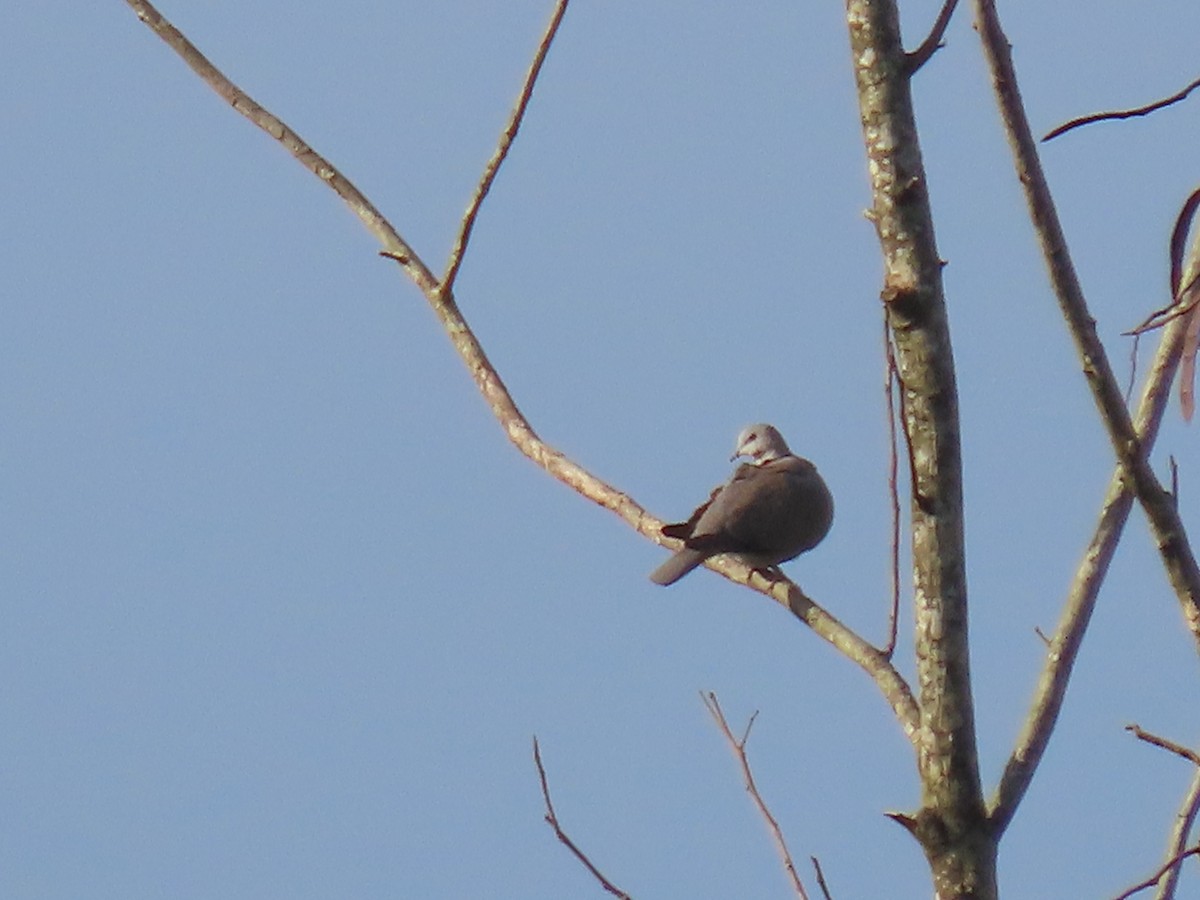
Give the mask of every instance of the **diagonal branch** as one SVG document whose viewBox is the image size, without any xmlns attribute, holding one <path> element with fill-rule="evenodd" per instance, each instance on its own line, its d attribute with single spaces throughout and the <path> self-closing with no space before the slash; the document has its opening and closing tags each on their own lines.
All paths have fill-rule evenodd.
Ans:
<svg viewBox="0 0 1200 900">
<path fill-rule="evenodd" d="M 1180 322 L 1173 322 L 1165 331 L 1139 405 L 1136 422 L 1131 421 L 1078 284 L 1021 103 L 1008 43 L 1001 29 L 991 0 L 976 0 L 979 27 L 1017 167 L 1063 314 L 1075 339 L 1085 373 L 1118 458 L 1096 530 L 1077 571 L 1028 716 L 989 806 L 989 814 L 998 832 L 1007 827 L 1038 766 L 1059 713 L 1077 654 L 1136 492 L 1150 519 L 1169 575 L 1193 633 L 1200 639 L 1200 576 L 1170 495 L 1163 491 L 1147 461 L 1167 403 L 1171 382 L 1177 369 L 1184 332 Z"/>
<path fill-rule="evenodd" d="M 1042 758 L 1061 708 L 1077 656 L 1103 582 L 1119 542 L 1134 500 L 1118 467 L 1111 477 L 1096 528 L 1074 576 L 1058 626 L 1049 645 L 1045 662 L 1028 715 L 990 804 L 990 817 L 1001 832 L 1011 820 Z M 1177 322 L 1168 327 L 1164 333 L 1139 402 L 1136 424 L 1138 436 L 1147 450 L 1152 447 L 1168 403 L 1171 382 L 1178 365 L 1183 326 Z"/>
<path fill-rule="evenodd" d="M 638 533 L 661 545 L 672 546 L 676 543 L 661 536 L 662 522 L 622 491 L 608 484 L 542 440 L 525 418 L 464 317 L 451 291 L 443 291 L 437 278 L 387 220 L 343 174 L 301 140 L 297 134 L 230 81 L 146 0 L 126 0 L 137 16 L 181 56 L 200 78 L 249 120 L 283 145 L 297 160 L 338 193 L 383 246 L 381 254 L 396 261 L 425 296 L 495 418 L 516 448 L 545 472 L 589 500 L 617 515 Z M 851 629 L 844 625 L 786 578 L 771 579 L 731 557 L 715 557 L 704 564 L 736 584 L 744 585 L 776 601 L 810 627 L 816 634 L 866 671 L 882 692 L 909 740 L 915 742 L 920 717 L 909 687 L 889 660 Z"/>
<path fill-rule="evenodd" d="M 465 213 L 442 280 L 442 292 L 447 295 L 452 291 L 481 205 L 488 194 L 502 164 L 507 156 L 520 127 L 537 79 L 550 46 L 553 41 L 566 10 L 569 0 L 558 1 L 529 68 L 517 102 L 492 156 L 485 167 L 484 172 Z"/>
<path fill-rule="evenodd" d="M 1193 774 L 1192 781 L 1176 815 L 1175 821 L 1170 834 L 1166 854 L 1168 862 L 1162 869 L 1166 870 L 1159 877 L 1159 889 L 1156 895 L 1156 900 L 1169 900 L 1174 897 L 1181 870 L 1179 863 L 1187 854 L 1187 841 L 1200 811 L 1200 767 Z M 1195 850 L 1200 851 L 1200 845 Z"/>
<path fill-rule="evenodd" d="M 589 871 L 607 892 L 623 900 L 631 900 L 630 895 L 617 887 L 603 875 L 587 856 L 562 829 L 551 801 L 546 773 L 541 759 L 539 743 L 535 735 L 533 742 L 533 753 L 546 811 L 544 818 L 554 831 L 557 838 Z"/>
<path fill-rule="evenodd" d="M 1074 269 L 1021 100 L 1009 44 L 1000 25 L 993 0 L 976 0 L 978 24 L 1003 120 L 1014 155 L 1016 168 L 1062 313 L 1076 345 L 1085 376 L 1118 461 L 1124 482 L 1133 490 L 1146 515 L 1172 587 L 1183 608 L 1188 626 L 1200 646 L 1200 571 L 1181 520 L 1170 494 L 1163 489 L 1148 460 L 1148 448 L 1136 431 L 1091 316 Z"/>
<path fill-rule="evenodd" d="M 758 789 L 751 770 L 746 752 L 746 746 L 757 712 L 752 715 L 740 740 L 734 736 L 714 692 L 701 692 L 701 698 L 738 761 L 746 788 L 767 825 L 795 894 L 802 900 L 808 900 L 808 896 L 799 877 L 793 860 L 778 822 L 770 811 Z"/>
<path fill-rule="evenodd" d="M 1124 730 L 1128 731 L 1141 741 L 1148 743 L 1191 762 L 1200 768 L 1200 753 L 1174 741 L 1144 730 L 1138 724 L 1134 723 L 1127 726 Z"/>
<path fill-rule="evenodd" d="M 1200 845 L 1196 845 L 1181 852 L 1162 866 L 1149 878 L 1116 896 L 1113 900 L 1126 900 L 1136 894 L 1155 885 L 1167 874 L 1176 872 L 1183 861 L 1189 856 L 1195 855 L 1200 856 Z M 1164 895 L 1161 891 L 1155 896 L 1169 900 L 1170 895 Z"/>
</svg>

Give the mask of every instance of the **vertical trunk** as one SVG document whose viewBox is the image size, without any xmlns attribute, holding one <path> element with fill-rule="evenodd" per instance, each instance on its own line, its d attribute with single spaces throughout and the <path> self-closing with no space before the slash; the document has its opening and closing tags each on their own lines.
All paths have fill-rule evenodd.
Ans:
<svg viewBox="0 0 1200 900">
<path fill-rule="evenodd" d="M 878 232 L 884 263 L 883 292 L 901 383 L 901 413 L 908 444 L 911 474 L 917 682 L 921 721 L 917 761 L 922 788 L 922 809 L 906 823 L 927 854 L 939 900 L 996 897 L 996 836 L 987 823 L 979 776 L 969 666 L 959 424 L 953 356 L 927 190 L 911 99 L 908 62 L 901 43 L 897 11 L 893 0 L 847 0 L 847 14 L 873 198 L 871 215 Z"/>
</svg>

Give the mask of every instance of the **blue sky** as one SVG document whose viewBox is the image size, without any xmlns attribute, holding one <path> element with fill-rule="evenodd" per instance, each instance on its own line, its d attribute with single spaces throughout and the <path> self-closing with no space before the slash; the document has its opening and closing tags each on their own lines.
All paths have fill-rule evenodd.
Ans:
<svg viewBox="0 0 1200 900">
<path fill-rule="evenodd" d="M 787 897 L 787 882 L 698 691 L 716 691 L 735 725 L 760 710 L 749 749 L 759 782 L 798 858 L 820 857 L 836 897 L 929 896 L 920 848 L 881 813 L 917 803 L 911 752 L 870 681 L 771 603 L 703 571 L 664 591 L 645 578 L 665 553 L 545 476 L 507 444 L 421 297 L 333 195 L 196 79 L 119 1 L 68 6 L 14 5 L 0 38 L 0 158 L 8 175 L 0 226 L 6 261 L 0 274 L 0 575 L 5 586 L 0 674 L 0 894 L 14 898 L 601 897 L 545 825 L 529 743 L 537 733 L 563 825 L 614 881 L 636 897 Z M 887 599 L 887 511 L 878 264 L 841 4 L 654 4 L 574 0 L 516 146 L 482 214 L 456 290 L 462 307 L 524 411 L 547 440 L 666 519 L 685 515 L 726 473 L 734 435 L 746 423 L 768 419 L 821 468 L 838 501 L 827 542 L 786 569 L 814 598 L 872 639 L 883 635 Z M 1113 465 L 1044 277 L 964 9 L 915 87 L 956 350 L 963 421 L 974 668 L 984 782 L 993 787 L 1028 703 L 1044 650 L 1033 628 L 1051 629 Z M 344 2 L 337 11 L 265 1 L 160 7 L 224 71 L 342 169 L 438 270 L 551 8 L 547 2 Z M 1188 766 L 1127 736 L 1129 721 L 1195 746 L 1196 654 L 1136 509 L 1097 612 L 1054 743 L 1001 849 L 1001 889 L 1015 898 L 1108 897 L 1156 867 Z M 1125 330 L 1166 301 L 1166 237 L 1195 177 L 1198 98 L 1150 118 L 1076 132 L 1043 151 L 1084 287 L 1115 364 L 1127 372 Z M 1086 111 L 1145 103 L 1193 80 L 1196 6 L 1181 2 L 1003 4 L 1033 126 L 1042 131 Z M 1196 530 L 1197 433 L 1172 409 L 1154 460 L 1179 460 L 1185 521 Z M 938 4 L 905 3 L 907 43 L 919 41 Z"/>
</svg>

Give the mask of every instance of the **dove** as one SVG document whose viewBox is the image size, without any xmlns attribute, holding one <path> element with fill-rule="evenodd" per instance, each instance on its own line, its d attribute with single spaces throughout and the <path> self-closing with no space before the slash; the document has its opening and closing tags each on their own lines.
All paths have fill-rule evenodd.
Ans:
<svg viewBox="0 0 1200 900">
<path fill-rule="evenodd" d="M 792 453 L 778 429 L 764 423 L 748 426 L 739 433 L 731 461 L 745 456 L 751 462 L 739 464 L 729 481 L 715 489 L 705 503 L 698 507 L 686 522 L 662 526 L 663 536 L 682 540 L 684 546 L 650 575 L 651 581 L 664 586 L 672 584 L 713 556 L 724 553 L 734 554 L 753 568 L 765 569 L 791 559 L 815 547 L 828 534 L 833 518 L 833 498 L 813 463 Z"/>
</svg>

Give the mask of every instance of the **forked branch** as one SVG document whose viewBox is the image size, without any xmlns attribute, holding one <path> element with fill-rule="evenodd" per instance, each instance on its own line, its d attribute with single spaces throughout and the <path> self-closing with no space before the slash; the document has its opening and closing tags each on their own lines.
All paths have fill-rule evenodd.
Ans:
<svg viewBox="0 0 1200 900">
<path fill-rule="evenodd" d="M 1132 494 L 1140 501 L 1153 529 L 1169 578 L 1196 639 L 1200 642 L 1200 573 L 1171 495 L 1161 487 L 1148 460 L 1178 363 L 1183 332 L 1177 320 L 1166 329 L 1134 422 L 1130 417 L 1079 285 L 1023 108 L 1010 51 L 992 0 L 976 0 L 977 24 L 1019 176 L 1061 310 L 1082 361 L 1082 367 L 1118 460 L 1095 534 L 1077 572 L 1060 625 L 1051 644 L 1034 703 L 988 811 L 999 832 L 1008 825 L 1040 761 L 1058 713 L 1082 638 L 1130 509 Z"/>
<path fill-rule="evenodd" d="M 717 725 L 738 762 L 746 789 L 768 827 L 794 892 L 802 900 L 809 900 L 799 876 L 780 826 L 759 791 L 751 770 L 746 752 L 746 746 L 757 712 L 751 716 L 740 740 L 733 735 L 715 692 L 702 693 L 701 698 Z"/>
<path fill-rule="evenodd" d="M 451 290 L 447 289 L 391 224 L 339 170 L 309 146 L 294 131 L 237 87 L 146 0 L 125 0 L 142 21 L 174 49 L 196 74 L 239 112 L 285 147 L 301 164 L 338 193 L 383 247 L 381 254 L 397 262 L 425 296 L 496 419 L 519 451 L 550 475 L 589 500 L 615 513 L 635 530 L 656 543 L 666 544 L 660 532 L 663 522 L 648 513 L 628 495 L 601 480 L 542 440 L 525 418 L 464 317 Z M 821 637 L 865 670 L 880 688 L 910 741 L 915 741 L 920 716 L 907 683 L 884 655 L 807 596 L 787 578 L 768 578 L 731 557 L 716 557 L 705 564 L 734 583 L 746 585 L 786 607 Z M 466 216 L 475 216 L 504 159 L 531 95 L 539 71 L 567 4 L 560 0 L 540 45 L 509 125 L 479 184 Z M 472 218 L 464 220 L 447 272 L 448 280 L 459 268 L 470 234 Z"/>
</svg>

